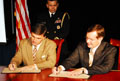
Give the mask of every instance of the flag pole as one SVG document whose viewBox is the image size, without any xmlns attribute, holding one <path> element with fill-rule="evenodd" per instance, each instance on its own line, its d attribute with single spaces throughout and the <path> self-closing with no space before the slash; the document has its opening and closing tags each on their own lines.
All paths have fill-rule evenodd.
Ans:
<svg viewBox="0 0 120 81">
<path fill-rule="evenodd" d="M 14 23 L 14 6 L 13 8 L 14 2 L 13 1 L 15 0 L 11 0 L 11 14 L 12 22 L 11 20 L 12 24 L 12 34 L 15 34 L 15 30 Z"/>
</svg>

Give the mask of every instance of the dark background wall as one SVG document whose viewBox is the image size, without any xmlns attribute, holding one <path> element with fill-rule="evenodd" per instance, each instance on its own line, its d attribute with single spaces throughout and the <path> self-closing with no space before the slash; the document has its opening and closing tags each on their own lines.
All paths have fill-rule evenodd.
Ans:
<svg viewBox="0 0 120 81">
<path fill-rule="evenodd" d="M 119 24 L 119 19 L 120 19 L 119 15 L 117 1 L 116 3 L 112 2 L 111 4 L 109 1 L 109 4 L 104 2 L 93 2 L 95 3 L 89 2 L 82 2 L 78 0 L 79 1 L 73 0 L 59 0 L 60 3 L 59 8 L 60 9 L 67 11 L 70 14 L 71 20 L 70 32 L 68 38 L 67 37 L 69 48 L 72 52 L 80 41 L 84 40 L 85 34 L 88 27 L 92 24 L 100 24 L 104 26 L 106 30 L 106 35 L 105 40 L 109 42 L 109 39 L 112 38 L 120 39 Z M 11 59 L 15 52 L 15 33 L 12 33 L 12 26 L 11 19 L 12 21 L 11 14 L 11 6 L 14 6 L 14 4 L 11 5 L 11 0 L 4 0 L 5 12 L 6 29 L 7 39 L 7 43 L 5 44 L 0 44 L 0 65 L 8 65 Z M 46 10 L 46 5 L 45 7 L 46 0 L 27 0 L 28 4 L 29 14 L 31 23 L 34 22 L 35 18 L 36 18 L 36 14 L 38 14 L 45 10 Z M 14 23 L 15 25 L 15 21 L 14 19 Z M 14 27 L 15 29 L 15 26 Z"/>
<path fill-rule="evenodd" d="M 59 9 L 67 11 L 70 15 L 71 19 L 71 23 L 70 32 L 68 37 L 70 48 L 71 50 L 75 48 L 79 41 L 83 40 L 84 37 L 87 29 L 91 24 L 98 24 L 96 23 L 103 25 L 105 27 L 106 31 L 106 35 L 105 40 L 108 41 L 109 41 L 110 38 L 113 38 L 120 39 L 120 33 L 118 27 L 119 29 L 119 20 L 120 18 L 118 14 L 119 14 L 117 8 L 118 10 L 118 7 L 117 2 L 109 2 L 109 4 L 104 2 L 94 2 L 94 3 L 86 1 L 85 2 L 71 0 L 59 0 Z M 31 20 L 31 22 L 35 20 L 36 14 L 38 14 L 42 12 L 42 11 L 47 9 L 46 6 L 46 0 L 36 0 L 34 3 L 33 0 L 29 0 L 28 2 L 29 12 Z"/>
</svg>

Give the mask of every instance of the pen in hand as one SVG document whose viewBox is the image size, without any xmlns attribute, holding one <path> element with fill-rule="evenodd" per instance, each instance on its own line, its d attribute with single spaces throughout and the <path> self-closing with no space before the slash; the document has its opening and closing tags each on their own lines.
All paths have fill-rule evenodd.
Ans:
<svg viewBox="0 0 120 81">
<path fill-rule="evenodd" d="M 16 69 L 16 65 L 14 64 L 10 64 L 9 67 L 10 70 L 15 70 Z"/>
<path fill-rule="evenodd" d="M 58 71 L 58 67 L 56 67 L 56 71 Z"/>
<path fill-rule="evenodd" d="M 56 66 L 56 71 L 58 71 L 58 63 Z"/>
<path fill-rule="evenodd" d="M 56 68 L 56 74 L 58 74 L 62 71 L 61 70 L 59 66 L 57 67 Z"/>
<path fill-rule="evenodd" d="M 58 66 L 55 67 L 52 69 L 52 73 L 57 75 L 58 74 L 62 71 L 62 68 L 60 66 L 56 67 Z"/>
</svg>

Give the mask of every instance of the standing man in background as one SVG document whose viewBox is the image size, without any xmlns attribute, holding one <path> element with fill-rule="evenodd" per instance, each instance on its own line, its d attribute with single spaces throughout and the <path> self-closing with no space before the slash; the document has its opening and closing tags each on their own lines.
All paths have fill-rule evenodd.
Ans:
<svg viewBox="0 0 120 81">
<path fill-rule="evenodd" d="M 39 14 L 37 18 L 37 22 L 43 22 L 45 25 L 46 23 L 47 29 L 46 37 L 53 40 L 54 39 L 63 39 L 65 40 L 62 46 L 61 53 L 60 61 L 61 61 L 66 58 L 69 52 L 68 49 L 67 45 L 66 38 L 67 37 L 69 33 L 70 23 L 70 17 L 68 13 L 67 12 L 63 12 L 59 10 L 58 9 L 59 5 L 58 0 L 47 0 L 46 6 L 48 9 L 47 11 L 42 13 L 43 14 Z"/>
</svg>

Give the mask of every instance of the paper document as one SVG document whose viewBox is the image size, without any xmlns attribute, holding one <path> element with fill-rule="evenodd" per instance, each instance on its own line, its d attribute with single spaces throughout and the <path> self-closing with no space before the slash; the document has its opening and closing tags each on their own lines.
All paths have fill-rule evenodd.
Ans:
<svg viewBox="0 0 120 81">
<path fill-rule="evenodd" d="M 41 72 L 40 68 L 39 70 L 26 70 L 21 72 L 19 69 L 21 68 L 16 68 L 16 70 L 12 71 L 8 69 L 10 68 L 4 68 L 2 71 L 2 73 L 40 73 Z"/>
<path fill-rule="evenodd" d="M 53 77 L 61 77 L 74 78 L 78 78 L 87 79 L 91 76 L 86 74 L 81 74 L 77 76 L 73 76 L 67 75 L 71 72 L 69 71 L 61 71 L 60 73 L 56 75 L 57 74 L 51 74 L 48 76 Z"/>
</svg>

